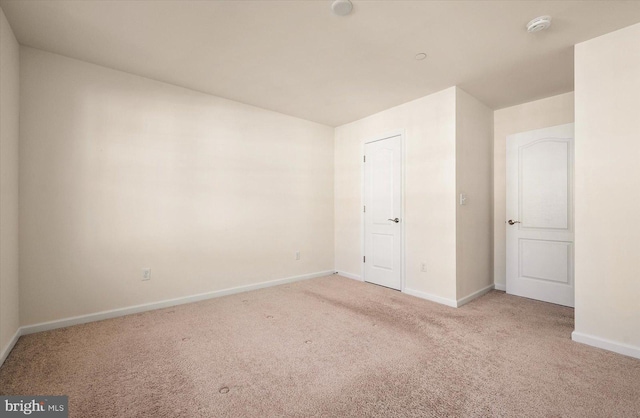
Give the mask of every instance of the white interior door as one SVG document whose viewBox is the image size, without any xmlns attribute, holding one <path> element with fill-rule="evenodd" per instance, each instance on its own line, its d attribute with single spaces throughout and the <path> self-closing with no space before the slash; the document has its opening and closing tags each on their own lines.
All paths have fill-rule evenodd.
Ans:
<svg viewBox="0 0 640 418">
<path fill-rule="evenodd" d="M 507 293 L 567 306 L 574 307 L 574 234 L 573 199 L 574 125 L 568 124 L 512 135 L 507 138 L 507 270 L 506 287 Z"/>
<path fill-rule="evenodd" d="M 364 179 L 364 217 L 365 221 L 364 260 L 364 280 L 373 283 L 395 289 L 401 290 L 402 280 L 402 147 L 401 135 L 388 138 L 365 144 Z"/>
</svg>

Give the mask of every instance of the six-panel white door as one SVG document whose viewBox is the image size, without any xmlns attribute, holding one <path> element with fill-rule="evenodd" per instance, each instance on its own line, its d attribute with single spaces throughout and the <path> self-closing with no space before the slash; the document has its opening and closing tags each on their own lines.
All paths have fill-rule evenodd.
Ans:
<svg viewBox="0 0 640 418">
<path fill-rule="evenodd" d="M 364 281 L 396 289 L 401 290 L 402 278 L 402 213 L 402 142 L 400 135 L 365 144 L 364 181 L 364 236 Z"/>
<path fill-rule="evenodd" d="M 507 268 L 506 289 L 507 293 L 567 306 L 574 307 L 574 230 L 573 207 L 573 154 L 574 130 L 573 123 L 512 135 L 507 138 Z"/>
</svg>

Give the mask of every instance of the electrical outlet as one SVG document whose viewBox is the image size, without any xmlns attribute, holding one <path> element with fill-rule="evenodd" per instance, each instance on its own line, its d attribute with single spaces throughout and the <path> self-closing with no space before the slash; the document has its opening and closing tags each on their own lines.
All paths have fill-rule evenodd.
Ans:
<svg viewBox="0 0 640 418">
<path fill-rule="evenodd" d="M 300 251 L 296 251 L 295 256 L 295 260 L 300 260 L 301 256 L 300 255 Z"/>
<path fill-rule="evenodd" d="M 145 268 L 143 269 L 142 270 L 142 281 L 147 281 L 151 279 L 151 269 L 149 268 Z"/>
<path fill-rule="evenodd" d="M 427 268 L 426 263 L 422 263 L 421 266 L 421 272 L 426 272 L 427 270 Z"/>
</svg>

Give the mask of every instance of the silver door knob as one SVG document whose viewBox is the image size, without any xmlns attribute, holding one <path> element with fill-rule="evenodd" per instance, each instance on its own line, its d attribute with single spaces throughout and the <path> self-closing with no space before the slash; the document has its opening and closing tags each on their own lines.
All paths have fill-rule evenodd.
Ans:
<svg viewBox="0 0 640 418">
<path fill-rule="evenodd" d="M 396 219 L 388 219 L 388 220 L 393 222 L 398 223 L 400 222 L 399 218 L 394 218 Z"/>
<path fill-rule="evenodd" d="M 517 221 L 509 220 L 508 223 L 509 225 L 513 225 L 518 223 L 522 223 L 519 221 Z"/>
</svg>

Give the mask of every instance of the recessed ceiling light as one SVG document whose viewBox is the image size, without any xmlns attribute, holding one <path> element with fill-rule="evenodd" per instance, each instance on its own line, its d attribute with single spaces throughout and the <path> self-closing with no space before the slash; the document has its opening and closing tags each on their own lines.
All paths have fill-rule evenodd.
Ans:
<svg viewBox="0 0 640 418">
<path fill-rule="evenodd" d="M 353 6 L 350 0 L 336 0 L 331 3 L 331 8 L 334 14 L 341 16 L 345 16 L 351 13 Z"/>
<path fill-rule="evenodd" d="M 541 31 L 546 29 L 550 27 L 551 23 L 551 16 L 540 16 L 530 21 L 526 26 L 528 32 L 531 33 Z"/>
<path fill-rule="evenodd" d="M 419 53 L 415 55 L 415 59 L 418 60 L 422 60 L 426 59 L 427 55 L 426 53 Z"/>
</svg>

